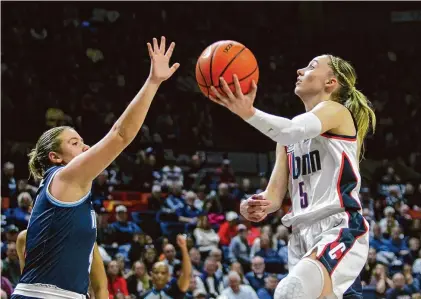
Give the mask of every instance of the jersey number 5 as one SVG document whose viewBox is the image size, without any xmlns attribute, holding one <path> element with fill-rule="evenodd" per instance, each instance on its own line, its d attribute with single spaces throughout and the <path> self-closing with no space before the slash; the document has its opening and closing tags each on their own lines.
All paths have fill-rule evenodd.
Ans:
<svg viewBox="0 0 421 299">
<path fill-rule="evenodd" d="M 301 208 L 305 208 L 308 207 L 308 196 L 306 192 L 304 190 L 304 182 L 300 182 L 299 185 L 300 200 L 300 204 Z"/>
</svg>

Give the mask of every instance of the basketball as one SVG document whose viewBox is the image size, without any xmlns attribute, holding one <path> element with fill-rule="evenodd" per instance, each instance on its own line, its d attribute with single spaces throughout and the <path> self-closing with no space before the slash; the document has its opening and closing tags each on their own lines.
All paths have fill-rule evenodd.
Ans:
<svg viewBox="0 0 421 299">
<path fill-rule="evenodd" d="M 250 90 L 253 79 L 257 84 L 259 76 L 259 70 L 256 58 L 248 48 L 239 42 L 228 40 L 216 42 L 209 46 L 203 51 L 198 60 L 196 66 L 196 79 L 200 89 L 205 96 L 214 95 L 210 88 L 212 85 L 222 94 L 226 94 L 222 91 L 219 80 L 222 76 L 229 86 L 231 90 L 235 93 L 235 86 L 233 80 L 233 75 L 237 74 L 243 94 L 247 94 Z"/>
</svg>

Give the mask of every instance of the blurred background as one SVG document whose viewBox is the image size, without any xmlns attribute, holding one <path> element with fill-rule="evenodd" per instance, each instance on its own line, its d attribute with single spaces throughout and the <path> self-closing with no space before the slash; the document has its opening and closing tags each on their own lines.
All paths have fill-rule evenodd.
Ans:
<svg viewBox="0 0 421 299">
<path fill-rule="evenodd" d="M 397 293 L 408 293 L 409 298 L 420 298 L 421 260 L 420 242 L 421 220 L 421 101 L 420 68 L 421 5 L 415 2 L 80 2 L 1 2 L 1 159 L 3 167 L 1 184 L 2 208 L 2 289 L 13 288 L 20 276 L 14 244 L 18 232 L 26 228 L 38 182 L 28 179 L 27 154 L 44 130 L 61 125 L 72 125 L 89 145 L 103 137 L 145 81 L 149 71 L 149 59 L 145 42 L 162 35 L 177 43 L 173 60 L 182 64 L 175 76 L 161 87 L 138 137 L 116 161 L 95 180 L 93 189 L 94 201 L 98 219 L 98 239 L 107 269 L 112 278 L 112 260 L 118 261 L 121 276 L 128 282 L 128 294 L 117 292 L 112 297 L 140 298 L 141 294 L 152 287 L 147 275 L 153 262 L 164 259 L 170 266 L 172 274 L 177 278 L 178 252 L 172 245 L 177 233 L 187 233 L 195 275 L 186 298 L 216 298 L 220 291 L 200 284 L 204 272 L 219 278 L 222 289 L 231 287 L 226 275 L 230 269 L 240 273 L 241 283 L 251 285 L 259 298 L 272 298 L 274 286 L 288 272 L 286 244 L 290 232 L 279 221 L 291 202 L 286 198 L 282 209 L 259 224 L 250 224 L 239 216 L 239 204 L 243 198 L 265 189 L 274 163 L 275 143 L 225 109 L 217 106 L 201 94 L 195 81 L 195 65 L 200 52 L 217 40 L 230 39 L 244 43 L 256 56 L 260 70 L 256 108 L 290 118 L 305 111 L 301 101 L 293 93 L 297 69 L 306 65 L 313 57 L 327 53 L 336 55 L 352 62 L 359 76 L 357 86 L 373 103 L 378 121 L 376 133 L 367 137 L 365 159 L 361 164 L 363 183 L 360 196 L 364 207 L 363 214 L 371 224 L 371 249 L 369 259 L 361 275 L 366 298 L 392 298 Z M 210 254 L 218 259 L 216 267 L 203 262 Z M 146 281 L 141 288 L 131 283 L 137 279 Z M 234 250 L 239 242 L 243 245 L 240 251 Z"/>
</svg>

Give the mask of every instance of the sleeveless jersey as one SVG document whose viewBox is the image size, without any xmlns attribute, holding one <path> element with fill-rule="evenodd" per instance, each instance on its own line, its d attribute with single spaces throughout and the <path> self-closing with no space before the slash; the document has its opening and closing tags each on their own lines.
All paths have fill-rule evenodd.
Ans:
<svg viewBox="0 0 421 299">
<path fill-rule="evenodd" d="M 288 188 L 292 203 L 292 210 L 281 219 L 286 226 L 306 225 L 340 212 L 347 210 L 361 210 L 361 205 L 358 197 L 361 183 L 361 177 L 358 169 L 357 142 L 356 136 L 345 136 L 326 133 L 311 139 L 307 139 L 295 144 L 286 147 L 289 169 L 289 177 Z"/>
<path fill-rule="evenodd" d="M 86 295 L 88 291 L 89 277 L 93 255 L 93 250 L 96 237 L 96 216 L 92 205 L 90 192 L 78 201 L 69 203 L 60 201 L 52 196 L 48 189 L 54 175 L 63 167 L 52 167 L 46 172 L 37 192 L 37 195 L 27 230 L 25 267 L 19 283 L 53 285 L 59 288 L 77 293 Z"/>
</svg>

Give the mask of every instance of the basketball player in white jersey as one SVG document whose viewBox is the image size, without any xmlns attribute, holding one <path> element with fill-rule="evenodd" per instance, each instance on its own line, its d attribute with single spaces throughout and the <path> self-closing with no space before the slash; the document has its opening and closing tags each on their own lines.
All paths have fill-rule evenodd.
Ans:
<svg viewBox="0 0 421 299">
<path fill-rule="evenodd" d="M 341 58 L 330 55 L 323 55 L 313 59 L 308 66 L 297 71 L 298 75 L 295 92 L 303 102 L 307 112 L 293 118 L 292 120 L 268 114 L 252 107 L 258 89 L 254 81 L 252 91 L 246 95 L 242 94 L 238 78 L 234 76 L 236 92 L 232 93 L 224 80 L 220 79 L 225 95 L 221 95 L 216 89 L 211 88 L 216 97 L 210 96 L 211 100 L 226 107 L 277 143 L 276 163 L 266 190 L 242 202 L 241 213 L 246 219 L 257 222 L 279 209 L 288 189 L 292 200 L 292 211 L 282 218 L 284 224 L 293 228 L 288 250 L 289 275 L 279 283 L 275 292 L 275 299 L 362 298 L 362 291 L 359 274 L 365 263 L 369 248 L 368 237 L 369 226 L 361 214 L 361 206 L 358 195 L 360 189 L 361 179 L 359 171 L 359 160 L 362 150 L 364 138 L 370 126 L 375 127 L 375 116 L 365 96 L 355 88 L 356 76 L 354 68 Z"/>
</svg>

